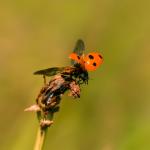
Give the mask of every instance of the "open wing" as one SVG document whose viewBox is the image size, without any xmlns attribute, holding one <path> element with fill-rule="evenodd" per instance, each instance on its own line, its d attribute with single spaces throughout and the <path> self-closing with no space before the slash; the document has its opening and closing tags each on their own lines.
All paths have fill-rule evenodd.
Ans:
<svg viewBox="0 0 150 150">
<path fill-rule="evenodd" d="M 80 57 L 82 55 L 84 50 L 85 50 L 85 46 L 83 40 L 79 39 L 79 41 L 78 39 L 73 50 L 74 53 L 77 53 Z"/>
<path fill-rule="evenodd" d="M 83 40 L 79 39 L 78 39 L 73 50 L 73 53 L 75 53 L 80 56 L 82 55 L 85 49 L 85 46 Z M 76 61 L 72 60 L 71 59 L 71 64 L 74 65 L 76 64 Z"/>
<path fill-rule="evenodd" d="M 35 72 L 34 71 L 34 75 L 39 75 L 52 76 L 62 72 L 63 71 L 65 67 L 54 67 L 52 68 L 48 68 L 43 70 L 39 70 Z"/>
</svg>

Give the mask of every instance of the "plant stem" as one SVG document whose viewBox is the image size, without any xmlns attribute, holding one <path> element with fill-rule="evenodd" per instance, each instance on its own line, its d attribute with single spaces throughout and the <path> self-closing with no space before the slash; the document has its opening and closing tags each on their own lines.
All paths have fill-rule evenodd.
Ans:
<svg viewBox="0 0 150 150">
<path fill-rule="evenodd" d="M 34 148 L 34 150 L 42 150 L 45 142 L 46 136 L 48 129 L 49 126 L 53 123 L 52 118 L 53 120 L 53 112 L 50 112 L 48 113 L 46 119 L 45 116 L 42 114 L 44 113 L 38 112 L 37 113 L 37 117 L 40 123 L 41 123 L 38 129 L 36 140 Z M 41 121 L 44 120 L 43 122 Z"/>
<path fill-rule="evenodd" d="M 36 140 L 34 148 L 34 150 L 42 150 L 44 143 L 46 135 L 48 128 L 42 129 L 41 128 L 41 127 L 39 127 Z"/>
</svg>

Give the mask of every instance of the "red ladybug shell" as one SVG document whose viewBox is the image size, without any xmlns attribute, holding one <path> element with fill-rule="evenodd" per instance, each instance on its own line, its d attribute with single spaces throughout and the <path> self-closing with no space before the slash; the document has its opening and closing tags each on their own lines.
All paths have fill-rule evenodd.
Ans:
<svg viewBox="0 0 150 150">
<path fill-rule="evenodd" d="M 69 57 L 70 58 L 73 60 L 74 60 L 78 63 L 81 64 L 81 67 L 86 70 L 89 71 L 93 71 L 97 69 L 102 63 L 103 62 L 103 58 L 102 58 L 101 54 L 94 52 L 92 52 L 86 55 L 87 56 L 81 55 L 83 56 L 79 56 L 75 53 L 71 53 Z"/>
<path fill-rule="evenodd" d="M 70 59 L 74 60 L 78 63 L 80 63 L 81 62 L 80 57 L 81 56 L 79 56 L 75 53 L 71 53 L 69 56 Z"/>
<path fill-rule="evenodd" d="M 88 54 L 84 57 L 84 62 L 85 64 L 84 65 L 86 70 L 89 71 L 93 71 L 97 69 L 102 63 L 103 62 L 103 58 L 102 58 L 101 54 L 94 52 L 92 52 Z"/>
<path fill-rule="evenodd" d="M 84 55 L 80 56 L 75 53 L 71 53 L 69 56 L 70 59 L 74 60 L 81 65 L 82 68 L 84 68 L 84 60 L 83 59 Z"/>
</svg>

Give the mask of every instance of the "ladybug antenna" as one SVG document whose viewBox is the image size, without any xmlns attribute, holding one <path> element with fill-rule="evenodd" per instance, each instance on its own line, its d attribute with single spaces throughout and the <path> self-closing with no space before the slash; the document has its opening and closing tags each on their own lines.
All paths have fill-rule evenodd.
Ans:
<svg viewBox="0 0 150 150">
<path fill-rule="evenodd" d="M 93 78 L 89 78 L 89 80 L 93 80 Z"/>
</svg>

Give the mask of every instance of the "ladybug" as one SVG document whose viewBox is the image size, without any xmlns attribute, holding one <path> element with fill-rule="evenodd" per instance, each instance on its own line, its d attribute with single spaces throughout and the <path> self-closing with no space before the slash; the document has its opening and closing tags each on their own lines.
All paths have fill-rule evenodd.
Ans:
<svg viewBox="0 0 150 150">
<path fill-rule="evenodd" d="M 96 52 L 92 52 L 90 53 L 89 53 L 85 56 L 83 53 L 80 57 L 77 53 L 71 53 L 69 57 L 71 59 L 75 61 L 79 64 L 80 64 L 83 70 L 90 71 L 95 71 L 103 62 L 103 58 L 101 54 Z"/>
<path fill-rule="evenodd" d="M 36 99 L 37 104 L 40 108 L 41 121 L 49 118 L 49 114 L 47 113 L 51 112 L 51 116 L 54 112 L 58 111 L 59 106 L 58 105 L 60 102 L 62 96 L 66 91 L 70 91 L 70 96 L 73 96 L 73 98 L 79 98 L 80 96 L 80 86 L 83 84 L 88 84 L 89 77 L 88 72 L 88 71 L 92 71 L 96 70 L 102 63 L 103 61 L 102 55 L 96 52 L 87 53 L 89 54 L 85 55 L 84 54 L 85 46 L 83 40 L 79 39 L 76 43 L 72 53 L 69 56 L 71 60 L 71 65 L 63 67 L 52 67 L 45 69 L 39 70 L 33 73 L 36 75 L 42 75 L 44 79 L 44 85 L 40 91 Z M 52 77 L 48 83 L 46 81 L 46 77 Z M 43 127 L 42 124 L 41 127 Z"/>
</svg>

